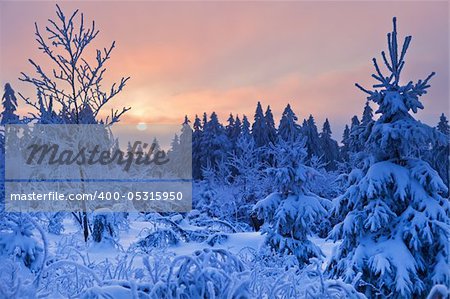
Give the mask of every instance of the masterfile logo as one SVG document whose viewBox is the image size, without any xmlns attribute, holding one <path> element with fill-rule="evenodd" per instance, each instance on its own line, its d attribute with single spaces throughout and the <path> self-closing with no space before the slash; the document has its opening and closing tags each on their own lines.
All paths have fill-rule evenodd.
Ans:
<svg viewBox="0 0 450 299">
<path fill-rule="evenodd" d="M 167 125 L 137 126 L 123 125 L 106 126 L 101 124 L 91 125 L 34 125 L 9 125 L 5 127 L 5 156 L 6 160 L 5 179 L 6 207 L 8 211 L 57 211 L 90 210 L 107 207 L 119 211 L 137 210 L 142 211 L 190 211 L 192 198 L 192 132 L 189 126 Z"/>
</svg>

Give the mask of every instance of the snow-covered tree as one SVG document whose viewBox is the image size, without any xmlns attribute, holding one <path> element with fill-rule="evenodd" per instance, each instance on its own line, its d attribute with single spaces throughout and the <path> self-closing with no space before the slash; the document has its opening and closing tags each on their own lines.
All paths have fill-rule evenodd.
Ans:
<svg viewBox="0 0 450 299">
<path fill-rule="evenodd" d="M 180 142 L 178 134 L 175 134 L 173 139 L 172 140 L 170 146 L 171 144 L 170 152 L 178 152 L 179 150 Z"/>
<path fill-rule="evenodd" d="M 111 114 L 102 120 L 99 114 L 111 100 L 122 91 L 130 77 L 122 77 L 118 83 L 112 84 L 110 88 L 103 89 L 104 76 L 107 69 L 106 65 L 115 47 L 115 42 L 112 42 L 111 46 L 102 50 L 97 50 L 94 60 L 89 59 L 88 54 L 92 41 L 98 36 L 99 32 L 95 26 L 95 22 L 92 22 L 92 26 L 86 26 L 83 14 L 78 14 L 78 10 L 74 11 L 70 16 L 66 16 L 57 4 L 56 6 L 57 20 L 49 20 L 49 25 L 45 27 L 45 34 L 40 31 L 39 26 L 35 23 L 35 33 L 38 49 L 44 53 L 54 68 L 48 73 L 38 63 L 31 59 L 29 61 L 36 71 L 36 77 L 22 73 L 20 80 L 32 84 L 36 90 L 37 101 L 32 100 L 18 93 L 27 104 L 35 108 L 36 112 L 31 113 L 32 118 L 43 124 L 94 124 L 101 123 L 108 125 L 118 122 L 121 116 L 131 108 L 124 108 L 120 110 L 111 109 Z M 86 212 L 72 213 L 83 228 L 84 238 L 88 241 L 89 230 L 88 216 Z"/>
<path fill-rule="evenodd" d="M 290 104 L 288 104 L 285 108 L 282 114 L 282 115 L 278 129 L 278 135 L 282 140 L 287 141 L 294 140 L 298 138 L 300 133 L 300 127 L 297 123 L 298 118 L 292 110 Z"/>
<path fill-rule="evenodd" d="M 255 112 L 254 121 L 251 132 L 256 145 L 259 147 L 268 145 L 269 143 L 269 139 L 266 121 L 262 108 L 261 104 L 259 101 Z"/>
<path fill-rule="evenodd" d="M 231 112 L 227 121 L 228 123 L 225 128 L 228 138 L 232 138 L 234 131 L 235 124 L 235 120 L 233 115 Z"/>
<path fill-rule="evenodd" d="M 240 116 L 236 116 L 234 128 L 234 130 L 232 135 L 232 139 L 234 143 L 236 143 L 238 138 L 241 136 L 242 130 L 242 123 L 239 117 Z"/>
<path fill-rule="evenodd" d="M 179 178 L 188 178 L 192 176 L 192 137 L 193 133 L 192 129 L 190 125 L 190 121 L 186 115 L 185 119 L 182 125 L 179 143 L 179 152 L 176 153 L 176 157 L 179 162 L 174 165 L 177 168 L 175 172 Z"/>
<path fill-rule="evenodd" d="M 243 115 L 241 130 L 241 136 L 246 137 L 244 138 L 249 138 L 251 135 L 250 123 L 246 115 Z"/>
<path fill-rule="evenodd" d="M 237 142 L 236 151 L 229 156 L 228 166 L 233 170 L 233 186 L 237 192 L 238 196 L 237 196 L 240 200 L 236 208 L 241 219 L 246 219 L 248 222 L 254 203 L 260 198 L 264 197 L 271 191 L 272 185 L 268 179 L 264 171 L 267 167 L 267 162 L 260 159 L 261 152 L 266 148 L 256 147 L 254 140 L 247 136 L 241 135 Z"/>
<path fill-rule="evenodd" d="M 359 151 L 363 151 L 364 145 L 370 133 L 374 122 L 373 117 L 373 110 L 370 105 L 369 102 L 366 102 L 361 120 L 358 131 L 358 149 Z"/>
<path fill-rule="evenodd" d="M 192 136 L 193 134 L 192 129 L 190 126 L 190 121 L 186 115 L 181 127 L 181 132 L 179 136 L 176 133 L 171 143 L 171 147 L 167 154 L 168 158 L 171 162 L 169 168 L 172 174 L 179 178 L 183 179 L 188 178 L 192 176 L 192 159 L 193 155 L 192 150 L 192 142 L 193 144 Z"/>
<path fill-rule="evenodd" d="M 201 179 L 202 175 L 201 170 L 203 165 L 202 162 L 202 156 L 203 152 L 202 143 L 202 135 L 203 137 L 202 124 L 200 119 L 196 114 L 193 126 L 192 141 L 192 169 L 193 173 L 192 174 L 194 179 Z"/>
<path fill-rule="evenodd" d="M 349 139 L 349 149 L 350 153 L 358 153 L 360 150 L 359 138 L 360 128 L 360 122 L 357 116 L 355 115 L 354 115 L 351 120 L 350 130 Z"/>
<path fill-rule="evenodd" d="M 17 106 L 17 99 L 15 95 L 15 92 L 9 83 L 6 83 L 4 90 L 4 94 L 2 98 L 2 102 L 3 110 L 1 114 L 1 120 L 0 125 L 4 126 L 10 124 L 20 124 L 20 117 L 16 114 Z M 0 194 L 1 202 L 3 202 L 4 198 L 5 164 L 5 133 L 3 128 L 0 132 Z M 11 137 L 13 136 L 13 132 L 9 132 L 9 143 L 19 144 L 18 136 L 14 138 L 18 141 L 12 142 Z M 0 206 L 0 210 L 2 209 Z"/>
<path fill-rule="evenodd" d="M 443 112 L 440 117 L 440 118 L 439 122 L 437 126 L 438 131 L 445 135 L 450 136 L 450 126 L 448 123 L 447 117 L 446 117 Z"/>
<path fill-rule="evenodd" d="M 307 152 L 307 159 L 310 160 L 313 156 L 320 157 L 321 157 L 323 153 L 321 149 L 319 135 L 317 127 L 314 118 L 311 114 L 308 119 L 304 123 L 302 130 L 303 135 L 307 138 L 306 144 Z"/>
<path fill-rule="evenodd" d="M 272 112 L 269 104 L 265 113 L 265 117 L 267 132 L 268 139 L 271 144 L 272 142 L 272 144 L 276 142 L 277 134 L 276 127 L 275 129 L 275 124 Z"/>
<path fill-rule="evenodd" d="M 447 120 L 446 116 L 442 113 L 440 117 L 440 120 L 436 128 L 443 136 L 442 137 L 448 141 L 443 144 L 438 141 L 432 144 L 433 148 L 430 152 L 428 146 L 425 150 L 425 154 L 430 162 L 434 169 L 436 169 L 446 185 L 448 189 L 450 185 L 450 174 L 449 170 L 450 158 L 450 149 L 449 145 L 450 135 L 450 127 Z"/>
<path fill-rule="evenodd" d="M 23 73 L 20 80 L 32 84 L 36 89 L 39 98 L 36 103 L 18 93 L 26 102 L 38 111 L 38 115 L 32 114 L 36 119 L 46 112 L 54 112 L 64 124 L 82 124 L 103 122 L 107 124 L 115 123 L 129 108 L 124 108 L 120 110 L 112 110 L 111 115 L 102 120 L 99 119 L 99 113 L 105 105 L 124 89 L 129 77 L 121 78 L 120 82 L 105 91 L 101 88 L 106 70 L 106 63 L 111 57 L 112 52 L 115 47 L 114 41 L 109 48 L 104 48 L 103 51 L 97 50 L 97 54 L 94 62 L 90 62 L 86 54 L 91 43 L 99 34 L 93 21 L 91 29 L 85 26 L 83 13 L 80 18 L 77 10 L 67 17 L 57 4 L 57 21 L 50 20 L 49 26 L 45 27 L 46 36 L 40 32 L 37 23 L 35 35 L 39 48 L 48 58 L 55 67 L 51 74 L 47 74 L 41 66 L 33 60 L 29 60 L 36 71 L 38 77 L 33 77 Z"/>
<path fill-rule="evenodd" d="M 361 120 L 361 125 L 366 126 L 371 123 L 373 122 L 373 110 L 371 107 L 369 102 L 366 102 L 363 112 L 363 114 Z"/>
<path fill-rule="evenodd" d="M 33 271 L 35 271 L 42 266 L 45 259 L 45 255 L 47 254 L 36 239 L 33 233 L 35 221 L 30 220 L 29 216 L 13 213 L 6 213 L 2 215 L 0 226 L 0 254 L 2 262 L 11 257 Z M 42 234 L 44 230 L 40 229 L 40 233 Z M 42 238 L 46 238 L 43 234 Z"/>
<path fill-rule="evenodd" d="M 344 129 L 344 130 L 341 143 L 342 143 L 342 145 L 340 149 L 340 154 L 341 158 L 344 162 L 348 162 L 349 160 L 349 150 L 350 134 L 350 130 L 347 124 Z"/>
<path fill-rule="evenodd" d="M 367 152 L 364 150 L 366 141 L 369 137 L 374 122 L 373 119 L 373 111 L 368 101 L 367 101 L 364 107 L 363 113 L 360 121 L 356 115 L 352 117 L 351 124 L 348 141 L 349 155 L 349 164 L 350 168 L 360 167 L 367 155 Z"/>
<path fill-rule="evenodd" d="M 322 156 L 322 161 L 325 165 L 325 170 L 335 170 L 337 166 L 337 163 L 339 159 L 339 147 L 336 141 L 332 139 L 331 134 L 332 134 L 331 127 L 327 118 L 325 122 L 324 122 L 322 131 L 320 135 L 320 143 L 322 150 L 323 155 Z"/>
<path fill-rule="evenodd" d="M 215 168 L 218 162 L 225 159 L 230 148 L 230 143 L 227 137 L 225 129 L 221 123 L 219 122 L 217 114 L 213 112 L 210 117 L 210 119 L 203 128 L 202 146 L 205 150 L 204 158 L 205 160 L 205 164 Z"/>
<path fill-rule="evenodd" d="M 335 226 L 330 236 L 336 240 L 342 239 L 342 243 L 335 252 L 329 266 L 332 275 L 350 281 L 360 276 L 359 288 L 369 297 L 375 296 L 401 298 L 424 297 L 434 284 L 450 285 L 449 258 L 450 212 L 449 201 L 441 196 L 447 189 L 436 171 L 426 162 L 420 159 L 420 151 L 424 144 L 428 144 L 439 137 L 435 130 L 414 119 L 410 112 L 416 113 L 418 109 L 423 109 L 423 105 L 419 99 L 430 88 L 429 81 L 434 73 L 416 83 L 401 84 L 400 76 L 405 64 L 404 58 L 411 40 L 410 36 L 406 37 L 400 51 L 398 49 L 396 19 L 393 19 L 393 32 L 388 34 L 388 54 L 382 51 L 381 55 L 388 71 L 388 75 L 383 74 L 376 59 L 372 59 L 376 71 L 373 76 L 378 82 L 371 91 L 358 85 L 356 86 L 369 95 L 368 99 L 378 105 L 379 119 L 375 122 L 364 148 L 371 156 L 365 169 L 359 170 L 355 181 L 344 194 L 335 200 L 335 212 L 346 218 Z"/>
<path fill-rule="evenodd" d="M 4 94 L 2 98 L 2 101 L 3 111 L 1 114 L 2 119 L 1 120 L 0 124 L 2 125 L 13 124 L 18 124 L 20 120 L 19 121 L 19 117 L 16 113 L 17 107 L 17 99 L 15 95 L 15 92 L 9 83 L 6 83 L 4 89 Z"/>
<path fill-rule="evenodd" d="M 228 119 L 228 123 L 226 127 L 225 126 L 226 133 L 230 143 L 230 150 L 233 151 L 235 150 L 236 146 L 237 139 L 239 138 L 241 131 L 241 122 L 239 118 L 239 117 L 234 118 L 232 114 L 230 112 L 230 115 Z"/>
<path fill-rule="evenodd" d="M 115 245 L 116 241 L 118 228 L 115 219 L 115 214 L 111 211 L 107 209 L 99 209 L 94 212 L 92 216 L 93 217 L 93 221 L 92 240 L 96 243 L 106 243 L 110 245 Z"/>
<path fill-rule="evenodd" d="M 306 156 L 305 145 L 305 140 L 287 142 L 280 139 L 277 144 L 271 146 L 271 152 L 274 157 L 275 167 L 267 169 L 268 176 L 272 179 L 277 191 L 271 194 L 264 199 L 259 201 L 254 208 L 259 218 L 264 220 L 264 224 L 262 230 L 266 235 L 266 241 L 269 246 L 277 252 L 296 256 L 300 264 L 306 263 L 310 258 L 323 256 L 320 248 L 311 242 L 308 238 L 312 231 L 312 225 L 327 213 L 323 205 L 322 199 L 307 190 L 306 183 L 316 172 L 311 168 L 304 165 L 303 162 Z"/>
<path fill-rule="evenodd" d="M 56 235 L 60 235 L 64 230 L 63 222 L 65 214 L 64 212 L 55 212 L 57 213 L 52 213 L 49 215 L 48 232 L 49 232 Z"/>
</svg>

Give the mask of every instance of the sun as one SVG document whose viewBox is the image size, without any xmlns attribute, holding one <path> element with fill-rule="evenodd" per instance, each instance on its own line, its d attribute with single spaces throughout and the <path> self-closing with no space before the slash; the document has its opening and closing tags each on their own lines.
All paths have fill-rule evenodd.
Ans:
<svg viewBox="0 0 450 299">
<path fill-rule="evenodd" d="M 136 130 L 143 131 L 147 130 L 147 124 L 143 122 L 139 122 L 136 127 L 138 129 Z"/>
</svg>

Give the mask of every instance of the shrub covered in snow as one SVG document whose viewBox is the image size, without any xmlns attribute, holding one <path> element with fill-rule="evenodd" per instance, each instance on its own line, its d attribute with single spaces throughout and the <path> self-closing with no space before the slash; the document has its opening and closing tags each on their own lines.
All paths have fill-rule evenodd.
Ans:
<svg viewBox="0 0 450 299">
<path fill-rule="evenodd" d="M 9 215 L 5 214 L 1 216 L 7 218 L 2 221 L 2 230 L 0 233 L 0 255 L 7 257 L 11 257 L 16 260 L 20 261 L 28 268 L 35 271 L 42 265 L 44 253 L 42 247 L 35 238 L 33 234 L 34 224 L 28 221 L 28 217 L 23 217 L 16 215 Z"/>
<path fill-rule="evenodd" d="M 103 208 L 96 211 L 92 214 L 93 221 L 92 236 L 92 240 L 97 243 L 105 242 L 109 242 L 110 244 L 114 244 L 117 242 L 118 234 L 118 228 L 116 218 L 116 213 L 113 213 L 111 210 Z"/>
<path fill-rule="evenodd" d="M 175 258 L 172 263 L 167 279 L 167 285 L 158 290 L 154 290 L 154 294 L 161 298 L 249 298 L 247 274 L 244 266 L 238 258 L 226 250 L 218 249 L 203 249 L 205 250 L 195 252 L 192 256 L 180 256 Z"/>
</svg>

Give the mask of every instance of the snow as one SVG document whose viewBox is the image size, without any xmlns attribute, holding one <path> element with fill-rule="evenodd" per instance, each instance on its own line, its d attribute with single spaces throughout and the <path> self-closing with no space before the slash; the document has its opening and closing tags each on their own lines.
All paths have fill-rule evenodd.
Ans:
<svg viewBox="0 0 450 299">
<path fill-rule="evenodd" d="M 450 127 L 446 116 L 442 114 L 436 129 L 414 119 L 413 114 L 424 107 L 420 98 L 427 93 L 433 73 L 421 80 L 404 84 L 399 80 L 412 37 L 408 35 L 401 46 L 397 40 L 397 23 L 394 17 L 392 32 L 388 34 L 388 54 L 381 52 L 384 70 L 374 58 L 373 91 L 356 84 L 368 96 L 360 122 L 357 115 L 352 117 L 350 127 L 346 125 L 341 148 L 331 136 L 331 125 L 327 118 L 319 134 L 313 114 L 300 125 L 290 105 L 286 105 L 277 130 L 270 105 L 264 110 L 258 101 L 252 125 L 247 117 L 230 114 L 226 126 L 221 123 L 216 112 L 204 113 L 202 120 L 196 115 L 192 130 L 188 116 L 184 119 L 180 135 L 174 135 L 168 155 L 177 163 L 169 170 L 181 177 L 190 177 L 191 169 L 180 162 L 192 158 L 193 194 L 193 210 L 187 213 L 118 212 L 105 208 L 83 214 L 79 212 L 8 213 L 0 207 L 0 298 L 339 298 L 444 298 L 449 296 L 450 274 L 449 260 L 450 216 L 448 165 Z M 98 119 L 101 108 L 122 90 L 129 78 L 125 76 L 106 93 L 102 91 L 103 72 L 115 44 L 98 52 L 96 65 L 91 66 L 81 57 L 74 58 L 73 53 L 81 54 L 96 36 L 96 30 L 85 27 L 77 11 L 68 19 L 58 5 L 56 22 L 50 21 L 47 40 L 36 27 L 36 40 L 41 50 L 62 68 L 53 72 L 55 78 L 73 85 L 80 85 L 83 101 L 68 95 L 46 75 L 38 63 L 30 60 L 38 75 L 34 78 L 24 73 L 22 79 L 36 88 L 37 102 L 21 97 L 35 110 L 29 119 L 16 114 L 20 107 L 10 84 L 6 84 L 2 103 L 1 124 L 115 124 L 129 108 L 114 111 L 105 119 Z M 13 146 L 5 144 L 5 132 L 0 130 L 0 174 L 5 172 L 5 148 L 17 150 L 26 136 L 13 136 Z M 119 141 L 108 135 L 111 148 L 119 147 Z M 73 67 L 78 76 L 60 77 Z M 379 118 L 374 120 L 370 102 L 376 105 Z M 139 176 L 141 170 L 133 169 L 133 175 Z M 3 183 L 0 193 L 4 198 Z"/>
</svg>

